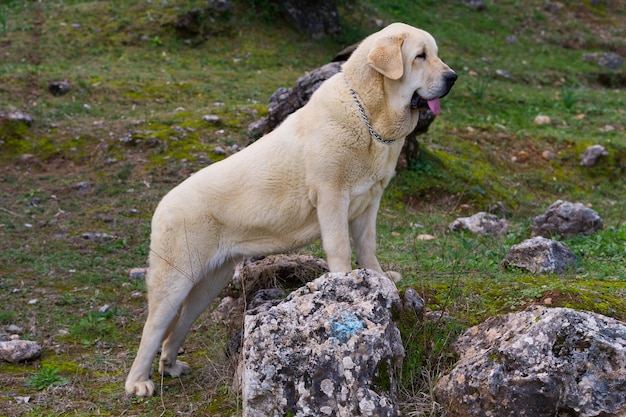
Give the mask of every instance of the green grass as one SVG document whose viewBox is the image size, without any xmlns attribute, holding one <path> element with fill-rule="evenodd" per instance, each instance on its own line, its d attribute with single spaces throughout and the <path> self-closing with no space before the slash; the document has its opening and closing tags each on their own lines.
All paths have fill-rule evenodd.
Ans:
<svg viewBox="0 0 626 417">
<path fill-rule="evenodd" d="M 486 11 L 476 12 L 455 1 L 341 1 L 343 32 L 335 39 L 310 40 L 264 9 L 254 13 L 249 2 L 236 2 L 231 28 L 192 46 L 177 36 L 173 27 L 177 13 L 203 5 L 202 1 L 137 2 L 60 0 L 41 2 L 14 0 L 0 4 L 0 111 L 24 110 L 36 119 L 32 127 L 0 120 L 0 324 L 23 326 L 27 338 L 44 342 L 43 362 L 0 366 L 0 411 L 9 416 L 63 415 L 70 409 L 81 415 L 169 415 L 192 413 L 227 416 L 240 414 L 240 399 L 231 388 L 232 365 L 223 355 L 229 332 L 204 314 L 185 343 L 185 355 L 195 373 L 180 379 L 163 379 L 163 396 L 143 400 L 123 396 L 123 381 L 134 356 L 146 312 L 144 283 L 127 277 L 129 268 L 145 266 L 151 214 L 159 200 L 169 189 L 208 162 L 220 160 L 213 147 L 248 144 L 247 125 L 265 113 L 269 96 L 279 87 L 291 87 L 301 75 L 329 61 L 336 52 L 377 29 L 371 18 L 405 21 L 430 31 L 437 38 L 441 57 L 460 74 L 455 88 L 442 102 L 442 113 L 420 140 L 420 157 L 409 169 L 398 174 L 387 189 L 379 215 L 379 257 L 384 266 L 404 274 L 400 289 L 412 286 L 423 296 L 430 309 L 442 309 L 453 319 L 424 322 L 406 316 L 401 330 L 408 353 L 400 387 L 406 415 L 439 415 L 431 393 L 433 383 L 455 360 L 447 348 L 458 332 L 493 315 L 519 310 L 532 303 L 585 309 L 626 320 L 626 183 L 626 157 L 624 69 L 610 70 L 581 59 L 584 53 L 625 50 L 624 10 L 612 2 L 567 4 L 559 16 L 551 15 L 539 0 L 490 3 Z M 581 260 L 581 267 L 560 275 L 537 276 L 499 266 L 511 246 L 530 237 L 532 219 L 558 199 L 589 204 L 606 222 L 602 232 L 563 240 Z M 505 238 L 491 238 L 447 231 L 451 220 L 501 206 L 511 226 Z M 594 167 L 580 167 L 579 155 L 592 144 L 602 144 L 611 154 Z M 73 90 L 59 98 L 47 93 L 48 82 L 68 78 Z M 14 403 L 13 396 L 34 396 L 28 407 Z M 82 238 L 85 233 L 106 233 L 112 240 Z M 217 126 L 201 120 L 207 113 L 221 117 Z M 550 116 L 551 124 L 532 123 L 537 115 Z M 59 376 L 72 382 L 44 389 Z M 319 243 L 304 250 L 323 257 Z M 43 392 L 26 381 L 42 380 Z M 79 182 L 89 182 L 88 189 L 75 189 Z M 422 234 L 434 235 L 435 240 L 419 240 Z M 514 34 L 518 43 L 505 41 Z"/>
</svg>

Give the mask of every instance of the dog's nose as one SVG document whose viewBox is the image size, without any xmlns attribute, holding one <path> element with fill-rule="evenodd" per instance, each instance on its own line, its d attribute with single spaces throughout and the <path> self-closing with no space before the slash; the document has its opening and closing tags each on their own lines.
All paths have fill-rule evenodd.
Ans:
<svg viewBox="0 0 626 417">
<path fill-rule="evenodd" d="M 444 79 L 449 90 L 452 87 L 457 79 L 457 74 L 454 72 L 451 71 L 444 74 Z"/>
</svg>

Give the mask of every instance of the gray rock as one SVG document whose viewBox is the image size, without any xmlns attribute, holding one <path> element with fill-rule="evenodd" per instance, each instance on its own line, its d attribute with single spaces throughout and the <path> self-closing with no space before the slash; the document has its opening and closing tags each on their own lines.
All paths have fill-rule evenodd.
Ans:
<svg viewBox="0 0 626 417">
<path fill-rule="evenodd" d="M 594 145 L 586 148 L 585 152 L 582 154 L 580 154 L 581 159 L 580 166 L 594 166 L 598 160 L 600 158 L 604 156 L 608 156 L 609 154 L 603 146 L 599 145 Z"/>
<path fill-rule="evenodd" d="M 623 65 L 624 60 L 619 54 L 612 52 L 604 52 L 602 53 L 587 53 L 583 55 L 583 60 L 590 62 L 596 62 L 599 66 L 615 70 L 621 68 Z"/>
<path fill-rule="evenodd" d="M 21 111 L 14 111 L 6 112 L 0 111 L 0 124 L 5 120 L 9 122 L 22 123 L 30 127 L 34 122 L 34 118 L 29 114 Z"/>
<path fill-rule="evenodd" d="M 563 11 L 564 7 L 565 7 L 563 3 L 554 1 L 547 1 L 544 5 L 544 9 L 550 13 L 553 14 L 559 14 Z"/>
<path fill-rule="evenodd" d="M 626 415 L 626 332 L 624 323 L 598 314 L 563 308 L 550 309 L 539 306 L 533 306 L 522 312 L 494 317 L 464 332 L 452 346 L 460 358 L 451 373 L 442 377 L 434 387 L 437 400 L 448 410 L 449 416 L 519 417 L 590 416 L 621 417 Z"/>
<path fill-rule="evenodd" d="M 218 124 L 221 120 L 219 116 L 215 115 L 204 115 L 202 118 L 202 120 L 208 123 L 213 124 Z"/>
<path fill-rule="evenodd" d="M 294 88 L 286 88 L 282 87 L 275 91 L 269 100 L 268 111 L 266 117 L 249 125 L 248 131 L 252 139 L 257 139 L 272 130 L 279 125 L 292 113 L 306 104 L 313 93 L 324 81 L 339 72 L 341 68 L 341 62 L 331 62 L 304 75 L 297 80 Z"/>
<path fill-rule="evenodd" d="M 483 11 L 487 9 L 487 7 L 486 3 L 482 0 L 465 0 L 465 3 L 469 8 L 480 11 Z"/>
<path fill-rule="evenodd" d="M 286 416 L 398 416 L 399 412 L 396 403 L 396 368 L 404 355 L 399 330 L 392 321 L 390 308 L 400 308 L 400 300 L 395 284 L 384 275 L 368 270 L 356 270 L 349 273 L 328 273 L 293 292 L 286 300 L 263 313 L 245 316 L 242 387 L 243 395 L 243 415 L 249 417 Z"/>
<path fill-rule="evenodd" d="M 212 36 L 225 34 L 229 34 L 232 29 L 232 4 L 230 0 L 208 0 L 204 8 L 196 7 L 178 15 L 174 27 L 180 37 L 191 42 L 186 43 L 200 43 L 206 38 Z"/>
<path fill-rule="evenodd" d="M 23 334 L 23 329 L 20 327 L 16 325 L 10 325 L 5 328 L 5 329 L 7 333 L 12 334 L 16 334 L 20 335 Z"/>
<path fill-rule="evenodd" d="M 91 183 L 87 181 L 81 181 L 83 182 L 79 182 L 71 186 L 72 189 L 78 191 L 83 191 L 87 190 L 91 188 Z"/>
<path fill-rule="evenodd" d="M 534 218 L 532 225 L 532 236 L 560 236 L 563 238 L 572 237 L 580 234 L 589 235 L 595 233 L 603 228 L 603 221 L 600 217 L 597 212 L 587 207 L 581 203 L 573 203 L 561 200 L 557 200 L 541 215 Z"/>
<path fill-rule="evenodd" d="M 71 89 L 71 85 L 69 81 L 68 80 L 65 80 L 61 81 L 53 81 L 49 82 L 48 87 L 48 91 L 55 96 L 61 96 L 67 94 Z"/>
<path fill-rule="evenodd" d="M 509 252 L 501 263 L 502 267 L 516 267 L 528 270 L 533 273 L 563 273 L 574 266 L 578 263 L 578 259 L 564 243 L 538 236 L 524 241 L 516 245 L 512 246 Z"/>
<path fill-rule="evenodd" d="M 504 219 L 500 219 L 495 215 L 484 212 L 480 212 L 468 217 L 464 217 L 458 218 L 448 225 L 451 231 L 468 230 L 475 234 L 499 236 L 505 235 L 508 230 L 508 222 Z"/>
<path fill-rule="evenodd" d="M 22 340 L 11 340 L 7 341 L 0 341 L 0 361 L 4 361 L 12 363 L 18 363 L 33 360 L 41 356 L 42 347 L 37 343 L 32 341 Z"/>
<path fill-rule="evenodd" d="M 106 233 L 98 232 L 87 232 L 80 235 L 78 235 L 82 238 L 86 240 L 90 240 L 100 242 L 107 242 L 115 240 L 115 236 L 110 235 Z"/>
<path fill-rule="evenodd" d="M 404 293 L 404 301 L 403 308 L 412 311 L 416 314 L 418 318 L 422 318 L 424 314 L 425 304 L 424 300 L 419 295 L 415 289 L 408 287 Z"/>
<path fill-rule="evenodd" d="M 132 269 L 128 270 L 128 274 L 129 278 L 134 279 L 140 280 L 144 280 L 147 272 L 147 268 L 130 268 Z"/>
<path fill-rule="evenodd" d="M 326 35 L 334 35 L 339 33 L 341 29 L 339 14 L 336 7 L 335 1 L 329 0 L 276 0 L 282 7 L 287 18 L 297 30 L 314 37 L 320 37 Z"/>
</svg>

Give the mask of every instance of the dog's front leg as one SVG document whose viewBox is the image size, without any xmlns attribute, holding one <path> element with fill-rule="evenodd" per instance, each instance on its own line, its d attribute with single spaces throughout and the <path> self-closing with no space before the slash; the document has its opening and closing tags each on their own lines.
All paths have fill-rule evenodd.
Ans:
<svg viewBox="0 0 626 417">
<path fill-rule="evenodd" d="M 374 270 L 382 273 L 383 271 L 376 255 L 376 222 L 380 201 L 381 195 L 373 199 L 370 204 L 363 213 L 350 222 L 350 228 L 352 239 L 354 243 L 357 262 L 360 267 Z M 386 271 L 385 273 L 392 281 L 397 282 L 403 279 L 399 273 L 392 271 Z"/>
<path fill-rule="evenodd" d="M 376 256 L 376 219 L 379 206 L 379 199 L 374 199 L 364 212 L 350 222 L 350 229 L 355 248 L 355 253 L 357 262 L 360 267 L 374 270 L 379 272 L 383 272 L 379 262 Z"/>
<path fill-rule="evenodd" d="M 322 243 L 327 259 L 330 272 L 348 272 L 352 270 L 351 259 L 351 252 L 348 215 L 349 205 L 349 199 L 348 195 L 341 192 L 325 191 L 327 192 L 318 192 L 314 199 L 317 210 L 317 216 L 320 228 Z"/>
</svg>

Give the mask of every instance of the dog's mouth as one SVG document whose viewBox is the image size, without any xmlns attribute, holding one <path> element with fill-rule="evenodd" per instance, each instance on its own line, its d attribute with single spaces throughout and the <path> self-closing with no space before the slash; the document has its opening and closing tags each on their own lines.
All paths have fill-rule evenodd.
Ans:
<svg viewBox="0 0 626 417">
<path fill-rule="evenodd" d="M 427 100 L 418 95 L 415 91 L 411 100 L 411 108 L 414 109 L 425 109 L 423 110 L 429 109 L 433 114 L 438 115 L 440 112 L 440 102 L 439 97 L 431 100 Z"/>
</svg>

